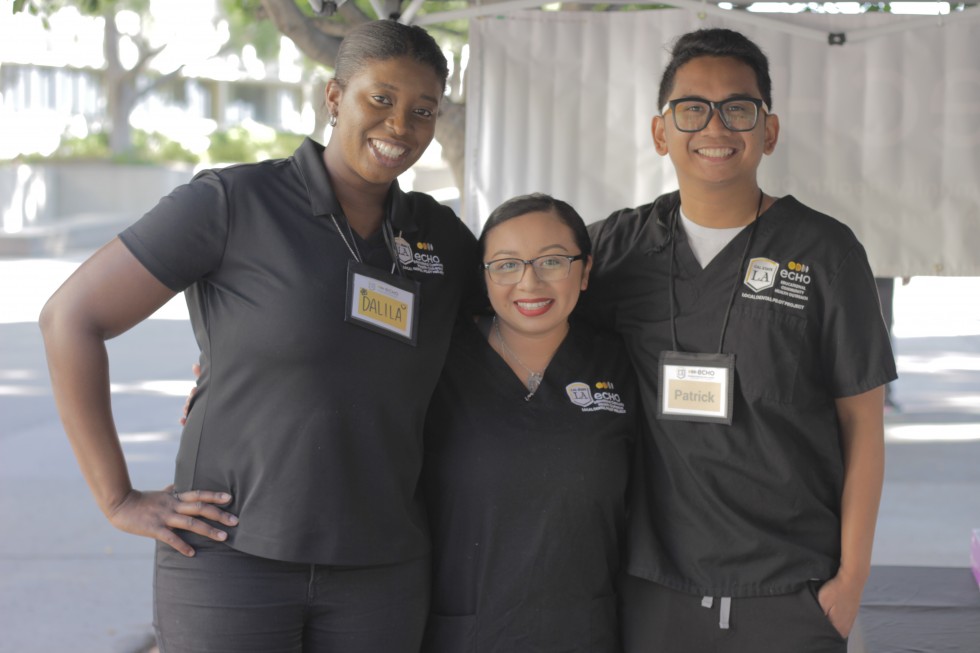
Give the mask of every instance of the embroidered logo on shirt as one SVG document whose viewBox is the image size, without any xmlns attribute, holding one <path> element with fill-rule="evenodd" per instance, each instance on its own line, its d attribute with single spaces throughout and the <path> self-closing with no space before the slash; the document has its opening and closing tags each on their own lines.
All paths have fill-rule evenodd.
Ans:
<svg viewBox="0 0 980 653">
<path fill-rule="evenodd" d="M 803 307 L 802 302 L 808 302 L 808 287 L 811 282 L 810 266 L 794 261 L 790 261 L 785 268 L 779 271 L 780 283 L 774 292 L 792 301 L 792 307 Z"/>
<path fill-rule="evenodd" d="M 395 247 L 399 262 L 406 271 L 416 272 L 424 274 L 444 275 L 444 267 L 439 257 L 435 252 L 435 246 L 431 243 L 419 241 L 415 243 L 415 252 L 409 242 L 400 236 L 395 238 Z"/>
<path fill-rule="evenodd" d="M 808 300 L 808 287 L 812 280 L 809 265 L 792 260 L 782 269 L 776 262 L 766 258 L 756 258 L 750 260 L 744 283 L 757 294 L 741 293 L 742 298 L 752 300 L 762 300 L 785 307 L 798 310 L 804 309 Z M 757 293 L 774 287 L 773 293 L 762 295 Z"/>
<path fill-rule="evenodd" d="M 804 264 L 792 261 L 787 264 L 787 267 L 779 272 L 779 276 L 782 280 L 786 280 L 791 283 L 800 285 L 804 287 L 811 282 L 811 278 L 809 274 L 810 267 Z"/>
<path fill-rule="evenodd" d="M 770 288 L 774 286 L 779 268 L 779 263 L 770 259 L 769 258 L 754 258 L 749 261 L 748 267 L 744 281 L 744 284 L 757 293 Z"/>
<path fill-rule="evenodd" d="M 411 246 L 409 244 L 404 238 L 399 236 L 395 238 L 395 246 L 399 262 L 404 266 L 409 264 L 413 258 Z"/>
<path fill-rule="evenodd" d="M 582 412 L 607 411 L 622 414 L 626 413 L 625 405 L 619 394 L 615 392 L 614 383 L 605 381 L 599 381 L 594 384 L 595 391 L 588 383 L 580 382 L 574 382 L 566 385 L 566 392 L 572 404 L 582 407 Z"/>
</svg>

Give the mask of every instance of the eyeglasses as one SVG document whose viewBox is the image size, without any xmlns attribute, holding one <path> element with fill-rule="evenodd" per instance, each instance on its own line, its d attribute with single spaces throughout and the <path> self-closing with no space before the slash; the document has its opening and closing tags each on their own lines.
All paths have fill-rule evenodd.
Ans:
<svg viewBox="0 0 980 653">
<path fill-rule="evenodd" d="M 669 101 L 660 113 L 665 116 L 668 110 L 672 111 L 675 128 L 683 132 L 698 132 L 707 127 L 715 110 L 717 110 L 724 126 L 731 131 L 738 132 L 750 131 L 756 127 L 761 107 L 767 114 L 769 110 L 765 102 L 760 99 L 748 97 L 735 97 L 716 102 L 694 97 L 686 97 Z"/>
<path fill-rule="evenodd" d="M 572 263 L 586 258 L 585 254 L 576 255 L 547 255 L 528 260 L 516 258 L 505 258 L 494 260 L 481 265 L 487 271 L 492 281 L 500 285 L 514 285 L 520 282 L 524 275 L 527 265 L 531 265 L 537 278 L 543 282 L 551 282 L 564 280 L 568 277 Z"/>
</svg>

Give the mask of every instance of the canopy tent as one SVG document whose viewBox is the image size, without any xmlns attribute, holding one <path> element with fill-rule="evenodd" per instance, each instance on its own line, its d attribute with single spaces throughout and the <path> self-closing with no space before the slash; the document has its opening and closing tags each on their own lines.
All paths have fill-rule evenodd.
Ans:
<svg viewBox="0 0 980 653">
<path fill-rule="evenodd" d="M 519 12 L 471 21 L 468 76 L 465 197 L 468 221 L 477 228 L 495 205 L 515 194 L 542 190 L 573 203 L 589 221 L 604 217 L 614 209 L 644 203 L 677 186 L 671 165 L 654 152 L 650 135 L 660 74 L 668 59 L 667 44 L 684 32 L 709 26 L 736 28 L 754 40 L 769 54 L 773 80 L 773 110 L 780 118 L 782 129 L 776 152 L 762 163 L 759 182 L 770 195 L 789 194 L 849 224 L 866 245 L 876 276 L 980 275 L 980 117 L 980 11 L 972 10 L 943 17 L 907 17 L 884 14 L 763 16 L 722 10 L 713 5 L 681 0 L 687 8 L 636 12 Z"/>
</svg>

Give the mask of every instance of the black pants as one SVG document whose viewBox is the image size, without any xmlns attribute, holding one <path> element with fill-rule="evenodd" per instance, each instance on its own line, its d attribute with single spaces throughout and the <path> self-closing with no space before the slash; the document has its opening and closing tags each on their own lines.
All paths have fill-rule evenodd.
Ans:
<svg viewBox="0 0 980 653">
<path fill-rule="evenodd" d="M 158 542 L 154 580 L 154 624 L 161 653 L 209 652 L 318 653 L 416 653 L 420 646 L 429 606 L 430 565 L 428 557 L 396 564 L 370 567 L 341 567 L 282 562 L 252 556 L 200 536 L 182 534 L 198 552 L 190 559 Z"/>
<path fill-rule="evenodd" d="M 812 583 L 798 592 L 788 595 L 731 599 L 728 629 L 720 628 L 721 598 L 713 597 L 710 607 L 704 607 L 704 598 L 675 591 L 658 584 L 627 575 L 623 580 L 621 593 L 623 602 L 622 623 L 625 653 L 846 653 L 847 643 L 824 614 L 816 598 L 817 583 Z"/>
</svg>

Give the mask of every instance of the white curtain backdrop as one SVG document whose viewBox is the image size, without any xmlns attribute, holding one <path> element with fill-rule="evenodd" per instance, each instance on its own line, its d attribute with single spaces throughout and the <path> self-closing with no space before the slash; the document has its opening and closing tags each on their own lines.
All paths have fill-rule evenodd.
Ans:
<svg viewBox="0 0 980 653">
<path fill-rule="evenodd" d="M 773 83 L 773 112 L 780 116 L 781 134 L 775 153 L 763 161 L 759 182 L 770 195 L 790 195 L 849 224 L 867 247 L 876 276 L 937 275 L 980 275 L 980 21 L 950 15 L 941 20 L 874 14 L 852 16 L 792 15 L 753 25 L 751 15 L 698 17 L 695 11 L 682 9 L 620 13 L 528 12 L 471 21 L 471 56 L 468 74 L 465 207 L 469 224 L 478 229 L 494 206 L 513 195 L 535 191 L 547 192 L 570 202 L 591 222 L 618 208 L 646 203 L 677 185 L 671 164 L 654 151 L 650 131 L 661 73 L 668 60 L 667 45 L 680 34 L 701 27 L 727 27 L 741 31 L 758 43 L 769 56 Z M 774 28 L 772 21 L 853 35 L 844 46 L 836 46 Z M 907 29 L 875 35 L 896 26 Z"/>
</svg>

